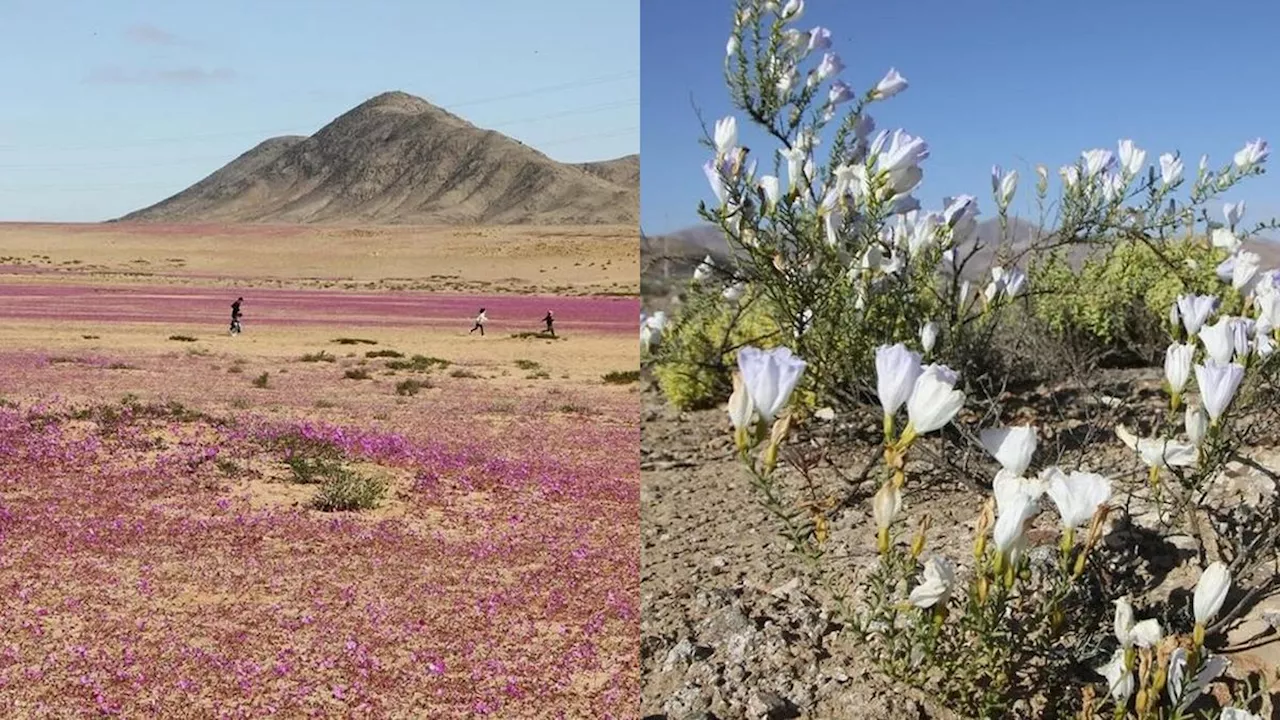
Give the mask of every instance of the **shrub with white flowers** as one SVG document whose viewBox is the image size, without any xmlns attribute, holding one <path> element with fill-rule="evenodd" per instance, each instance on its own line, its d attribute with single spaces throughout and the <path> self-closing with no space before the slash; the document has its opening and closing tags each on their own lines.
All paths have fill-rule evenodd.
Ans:
<svg viewBox="0 0 1280 720">
<path fill-rule="evenodd" d="M 1036 167 L 1036 198 L 1058 209 L 1032 246 L 1041 255 L 1078 244 L 1104 249 L 1137 243 L 1159 256 L 1179 243 L 1219 255 L 1210 293 L 1186 264 L 1172 263 L 1167 275 L 1177 291 L 1150 321 L 1165 337 L 1163 411 L 1110 428 L 1128 450 L 1128 472 L 1104 471 L 1087 446 L 1077 457 L 1036 464 L 1038 441 L 1051 429 L 1001 421 L 1000 404 L 982 394 L 971 373 L 992 371 L 974 358 L 992 352 L 1002 312 L 1037 293 L 1031 277 L 1001 245 L 979 284 L 965 268 L 977 255 L 977 197 L 955 196 L 929 212 L 915 197 L 929 153 L 927 141 L 900 129 L 878 131 L 868 110 L 908 88 L 907 78 L 894 68 L 860 94 L 854 90 L 827 28 L 800 26 L 804 1 L 739 0 L 727 49 L 726 78 L 736 109 L 778 143 L 776 155 L 738 144 L 738 116 L 716 121 L 705 171 L 715 201 L 699 211 L 723 230 L 733 252 L 732 267 L 701 266 L 693 281 L 729 304 L 759 302 L 780 329 L 770 340 L 722 350 L 737 358 L 727 405 L 736 445 L 762 504 L 776 517 L 789 544 L 808 561 L 866 650 L 886 672 L 967 715 L 1126 718 L 1254 717 L 1265 690 L 1236 681 L 1230 703 L 1207 691 L 1228 669 L 1220 647 L 1226 632 L 1276 580 L 1270 564 L 1280 551 L 1280 508 L 1225 506 L 1211 491 L 1225 464 L 1245 458 L 1257 411 L 1275 401 L 1275 343 L 1280 340 L 1280 271 L 1263 269 L 1242 241 L 1268 224 L 1246 230 L 1244 203 L 1227 203 L 1221 224 L 1207 225 L 1203 205 L 1262 171 L 1270 153 L 1266 141 L 1251 140 L 1219 169 L 1203 158 L 1189 178 L 1179 153 L 1164 153 L 1153 161 L 1129 139 L 1115 149 L 1090 149 L 1059 171 L 1063 189 L 1050 203 L 1047 168 Z M 1193 537 L 1195 591 L 1146 607 L 1139 591 L 1108 596 L 1106 573 L 1119 507 L 1150 506 L 1159 533 Z M 947 480 L 947 456 L 974 447 L 1000 468 L 984 478 L 969 557 L 930 549 L 930 518 L 911 515 L 915 489 Z M 818 425 L 860 429 L 872 424 L 883 446 L 863 477 L 883 469 L 873 492 L 823 500 L 809 480 Z M 992 170 L 992 200 L 1004 228 L 1019 185 L 1017 171 Z M 877 564 L 854 584 L 838 549 L 862 543 L 875 548 Z M 869 512 L 875 532 L 835 539 L 838 518 L 850 512 Z M 800 393 L 840 411 L 823 420 L 794 398 Z M 1031 532 L 1041 515 L 1054 518 L 1055 530 Z M 775 162 L 775 174 L 760 173 L 757 158 Z M 841 478 L 845 467 L 821 454 Z"/>
</svg>

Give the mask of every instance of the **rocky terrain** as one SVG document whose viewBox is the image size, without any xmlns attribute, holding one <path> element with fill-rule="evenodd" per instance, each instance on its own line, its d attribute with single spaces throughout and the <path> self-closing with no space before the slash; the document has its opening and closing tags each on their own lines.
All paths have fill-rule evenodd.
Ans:
<svg viewBox="0 0 1280 720">
<path fill-rule="evenodd" d="M 484 130 L 420 98 L 400 92 L 388 92 L 372 98 L 332 121 L 310 137 L 286 136 L 266 140 L 186 190 L 146 208 L 127 214 L 118 221 L 179 223 L 202 222 L 501 225 L 527 224 L 558 225 L 636 224 L 638 216 L 639 156 L 576 165 L 557 162 L 536 150 L 493 130 Z"/>
<path fill-rule="evenodd" d="M 813 574 L 776 534 L 776 519 L 755 502 L 755 492 L 735 456 L 725 409 L 681 413 L 664 404 L 652 387 L 645 397 L 641 459 L 642 716 L 649 720 L 710 720 L 714 718 L 863 718 L 946 719 L 958 716 L 923 695 L 886 679 L 862 655 Z M 1180 564 L 1189 557 L 1182 537 L 1156 547 L 1148 527 L 1156 522 L 1150 508 L 1135 500 L 1115 512 L 1106 542 L 1113 559 L 1109 574 L 1141 603 L 1186 593 L 1196 579 Z M 1088 415 L 1091 423 L 1111 427 L 1118 418 L 1099 410 L 1120 397 L 1140 413 L 1160 402 L 1158 371 L 1117 371 L 1099 384 L 1103 392 L 1077 401 L 1073 410 L 1056 409 L 1074 390 L 1037 388 L 1010 400 L 1022 420 L 1041 426 L 1045 454 L 1051 457 L 1064 450 L 1071 434 L 1060 427 Z M 857 583 L 877 563 L 869 500 L 879 476 L 859 479 L 859 471 L 877 458 L 878 445 L 844 441 L 837 460 L 851 480 L 829 486 L 848 494 L 849 506 L 832 517 L 830 550 L 850 583 Z M 928 552 L 940 552 L 964 564 L 969 555 L 977 513 L 990 490 L 949 482 L 923 482 L 906 495 L 907 512 L 932 516 Z M 1234 672 L 1242 676 L 1280 663 L 1280 641 L 1270 623 L 1280 598 L 1266 598 L 1227 639 Z M 1232 465 L 1215 489 L 1227 503 L 1275 502 L 1280 453 L 1264 447 L 1257 453 L 1258 468 Z M 1089 466 L 1125 483 L 1141 483 L 1144 472 L 1113 434 L 1099 434 L 1084 450 Z M 989 482 L 996 465 L 987 458 L 972 471 L 974 483 Z M 1043 512 L 1037 522 L 1041 537 L 1055 537 L 1053 512 Z M 1025 702 L 1015 710 L 1015 718 L 1044 716 Z M 858 437 L 844 427 L 826 432 L 833 437 Z"/>
</svg>

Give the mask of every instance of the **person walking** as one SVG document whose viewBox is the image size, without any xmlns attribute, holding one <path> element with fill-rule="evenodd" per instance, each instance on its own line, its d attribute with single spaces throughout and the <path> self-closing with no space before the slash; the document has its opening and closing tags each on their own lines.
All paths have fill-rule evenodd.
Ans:
<svg viewBox="0 0 1280 720">
<path fill-rule="evenodd" d="M 239 334 L 241 331 L 241 325 L 240 321 L 241 315 L 241 305 L 243 301 L 243 297 L 239 297 L 236 301 L 232 303 L 232 313 L 230 329 L 230 334 Z"/>
<path fill-rule="evenodd" d="M 554 337 L 555 333 L 553 327 L 554 319 L 552 311 L 548 310 L 546 316 L 542 319 L 546 326 L 546 333 Z"/>
<path fill-rule="evenodd" d="M 484 337 L 484 326 L 487 321 L 487 318 L 485 308 L 481 308 L 478 315 L 475 320 L 475 324 L 468 334 L 474 333 L 478 329 Z"/>
</svg>

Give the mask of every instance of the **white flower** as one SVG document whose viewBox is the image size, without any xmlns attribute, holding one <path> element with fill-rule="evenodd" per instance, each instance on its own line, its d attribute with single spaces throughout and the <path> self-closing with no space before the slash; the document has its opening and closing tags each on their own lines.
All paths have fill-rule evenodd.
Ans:
<svg viewBox="0 0 1280 720">
<path fill-rule="evenodd" d="M 1046 492 L 1057 508 L 1065 528 L 1076 528 L 1089 521 L 1101 506 L 1110 500 L 1112 491 L 1110 481 L 1102 475 L 1072 471 L 1069 476 L 1056 467 L 1051 467 L 1041 473 L 1042 477 L 1048 476 Z"/>
<path fill-rule="evenodd" d="M 726 56 L 731 57 L 735 55 L 739 48 L 739 42 L 736 36 L 731 36 L 726 43 Z"/>
<path fill-rule="evenodd" d="M 725 299 L 731 303 L 737 303 L 745 294 L 746 290 L 746 286 L 745 282 L 739 282 L 728 286 L 724 289 L 722 294 Z"/>
<path fill-rule="evenodd" d="M 722 156 L 726 155 L 732 150 L 737 147 L 738 134 L 736 118 L 732 116 L 727 116 L 717 121 L 715 126 L 714 139 L 717 155 Z"/>
<path fill-rule="evenodd" d="M 1183 164 L 1181 159 L 1170 153 L 1166 153 L 1161 155 L 1159 159 L 1161 170 L 1161 177 L 1163 186 L 1167 188 L 1175 183 L 1181 178 L 1183 171 Z"/>
<path fill-rule="evenodd" d="M 879 346 L 876 352 L 877 391 L 885 416 L 891 416 L 910 398 L 917 380 L 922 373 L 921 356 L 911 351 L 902 342 L 891 346 Z"/>
<path fill-rule="evenodd" d="M 1037 442 L 1034 426 L 1027 425 L 1004 428 L 991 428 L 982 430 L 980 434 L 981 445 L 1001 464 L 1002 468 L 1016 477 L 1024 477 L 1031 462 Z"/>
<path fill-rule="evenodd" d="M 1140 149 L 1135 146 L 1132 140 L 1126 139 L 1121 139 L 1118 144 L 1120 162 L 1127 177 L 1134 177 L 1140 172 L 1145 164 L 1146 155 L 1146 151 Z"/>
<path fill-rule="evenodd" d="M 1185 388 L 1190 376 L 1195 346 L 1189 343 L 1173 343 L 1167 347 L 1164 369 L 1166 380 L 1169 384 L 1172 392 L 1180 395 Z"/>
<path fill-rule="evenodd" d="M 1228 707 L 1223 709 L 1219 716 L 1219 720 L 1264 720 L 1261 716 L 1252 713 L 1246 710 Z"/>
<path fill-rule="evenodd" d="M 1198 447 L 1203 441 L 1207 431 L 1209 419 L 1203 407 L 1199 405 L 1189 405 L 1188 405 L 1185 413 L 1184 426 L 1191 444 Z"/>
<path fill-rule="evenodd" d="M 950 596 L 955 583 L 955 567 L 949 559 L 935 556 L 930 558 L 926 563 L 923 573 L 923 581 L 909 593 L 909 601 L 915 606 L 921 608 L 929 608 L 939 604 L 945 605 Z"/>
<path fill-rule="evenodd" d="M 1167 691 L 1170 702 L 1180 710 L 1184 710 L 1197 700 L 1208 685 L 1220 676 L 1230 664 L 1225 657 L 1218 655 L 1210 655 L 1204 662 L 1199 673 L 1192 680 L 1190 684 L 1185 683 L 1187 652 L 1185 648 L 1177 647 L 1170 655 L 1167 676 Z"/>
<path fill-rule="evenodd" d="M 923 370 L 916 380 L 910 397 L 907 401 L 907 409 L 909 422 L 917 434 L 924 434 L 940 428 L 950 422 L 964 404 L 965 397 L 963 392 L 952 388 L 956 380 L 954 372 L 943 366 L 931 365 Z"/>
<path fill-rule="evenodd" d="M 879 82 L 873 92 L 873 98 L 878 100 L 890 98 L 904 90 L 908 87 L 908 82 L 896 69 L 891 68 Z"/>
<path fill-rule="evenodd" d="M 901 509 L 902 501 L 901 491 L 893 483 L 887 482 L 882 485 L 880 489 L 873 498 L 873 515 L 878 529 L 883 530 L 889 528 Z"/>
<path fill-rule="evenodd" d="M 1115 633 L 1123 648 L 1128 648 L 1136 645 L 1142 648 L 1152 648 L 1161 641 L 1162 633 L 1158 620 L 1151 618 L 1135 623 L 1133 609 L 1128 598 L 1125 597 L 1115 601 L 1116 608 L 1115 617 Z"/>
<path fill-rule="evenodd" d="M 1199 332 L 1207 319 L 1216 309 L 1218 302 L 1218 298 L 1214 296 L 1204 296 L 1192 294 L 1179 296 L 1176 303 L 1181 316 L 1184 327 L 1189 336 L 1194 336 Z"/>
<path fill-rule="evenodd" d="M 1018 174 L 1016 169 L 1005 174 L 999 166 L 992 166 L 992 189 L 999 207 L 1004 208 L 1008 206 L 1016 192 Z"/>
<path fill-rule="evenodd" d="M 1002 513 L 1006 508 L 1013 507 L 1023 499 L 1030 501 L 1033 505 L 1039 502 L 1046 490 L 1046 484 L 1043 479 L 1044 473 L 1041 478 L 1029 478 L 1013 474 L 1010 470 L 1002 469 L 998 471 L 993 481 L 992 487 L 998 513 Z"/>
<path fill-rule="evenodd" d="M 1260 335 L 1266 334 L 1280 327 L 1280 292 L 1270 290 L 1265 292 L 1259 292 L 1255 297 L 1258 308 L 1257 318 L 1255 328 L 1256 333 Z M 1267 285 L 1260 285 L 1259 290 Z"/>
<path fill-rule="evenodd" d="M 1018 490 L 1008 494 L 1004 500 L 1004 505 L 998 509 L 996 522 L 993 527 L 993 538 L 997 551 L 1003 555 L 1015 556 L 1024 541 L 1024 528 L 1027 520 L 1036 512 L 1036 498 L 1032 497 L 1031 493 L 1024 490 Z M 998 498 L 997 505 L 1001 504 Z"/>
<path fill-rule="evenodd" d="M 780 14 L 783 20 L 793 22 L 797 20 L 803 15 L 804 9 L 804 0 L 789 0 L 782 9 Z"/>
<path fill-rule="evenodd" d="M 929 157 L 928 144 L 921 138 L 912 136 L 897 128 L 893 132 L 884 131 L 878 136 L 870 152 L 876 157 L 876 170 L 888 173 L 892 177 L 906 177 L 910 169 L 918 170 L 918 164 Z M 908 192 L 915 183 L 910 183 L 904 190 L 899 187 L 907 183 L 891 182 L 900 194 Z"/>
<path fill-rule="evenodd" d="M 806 363 L 792 354 L 791 350 L 784 346 L 767 351 L 751 346 L 740 348 L 738 355 L 738 363 L 748 395 L 764 422 L 771 423 L 786 404 L 806 367 Z"/>
<path fill-rule="evenodd" d="M 1241 242 L 1229 228 L 1219 227 L 1214 229 L 1211 235 L 1211 239 L 1213 247 L 1223 248 L 1229 253 L 1234 253 L 1240 246 Z"/>
<path fill-rule="evenodd" d="M 1082 153 L 1085 165 L 1085 179 L 1092 179 L 1098 176 L 1112 164 L 1114 157 L 1110 151 L 1105 149 L 1093 149 Z"/>
<path fill-rule="evenodd" d="M 750 395 L 747 390 L 740 373 L 734 373 L 733 380 L 734 389 L 730 396 L 728 403 L 728 412 L 732 425 L 736 431 L 749 426 L 755 411 Z"/>
<path fill-rule="evenodd" d="M 1059 172 L 1064 182 L 1068 189 L 1073 188 L 1079 183 L 1079 167 L 1072 165 L 1061 167 Z"/>
<path fill-rule="evenodd" d="M 1256 253 L 1245 251 L 1236 252 L 1235 262 L 1232 267 L 1232 284 L 1235 289 L 1240 290 L 1242 294 L 1249 294 L 1260 270 L 1260 256 Z"/>
<path fill-rule="evenodd" d="M 1242 201 L 1237 203 L 1225 203 L 1223 207 L 1223 213 L 1227 226 L 1233 230 L 1239 222 L 1243 216 L 1246 208 L 1246 203 Z"/>
<path fill-rule="evenodd" d="M 1194 465 L 1198 459 L 1198 451 L 1196 446 L 1174 440 L 1162 440 L 1151 438 L 1143 438 L 1136 441 L 1136 449 L 1144 463 L 1149 467 L 1156 467 L 1168 470 L 1174 467 L 1188 467 Z"/>
<path fill-rule="evenodd" d="M 1235 166 L 1241 170 L 1247 170 L 1265 161 L 1269 154 L 1269 148 L 1267 142 L 1260 138 L 1258 138 L 1246 144 L 1244 148 L 1236 152 L 1233 158 Z"/>
<path fill-rule="evenodd" d="M 1193 605 L 1195 620 L 1198 625 L 1207 626 L 1220 611 L 1225 601 L 1231 585 L 1230 573 L 1226 565 L 1221 562 L 1213 562 L 1203 572 L 1195 588 Z"/>
<path fill-rule="evenodd" d="M 831 52 L 825 52 L 817 70 L 817 77 L 820 82 L 825 80 L 841 72 L 845 67 L 838 54 Z"/>
<path fill-rule="evenodd" d="M 772 212 L 779 200 L 780 196 L 780 181 L 776 176 L 766 175 L 759 178 L 758 184 L 764 196 L 764 211 L 767 213 Z"/>
<path fill-rule="evenodd" d="M 693 278 L 696 281 L 703 281 L 709 278 L 714 271 L 715 265 L 713 258 L 708 254 L 701 263 L 694 269 Z"/>
<path fill-rule="evenodd" d="M 1126 670 L 1124 648 L 1118 648 L 1106 665 L 1096 668 L 1096 672 L 1106 678 L 1110 695 L 1116 702 L 1124 702 L 1133 694 L 1135 682 L 1132 671 Z"/>
<path fill-rule="evenodd" d="M 920 336 L 922 347 L 925 353 L 930 353 L 935 346 L 939 332 L 939 326 L 937 322 L 929 321 L 923 325 L 920 332 Z"/>
<path fill-rule="evenodd" d="M 724 205 L 728 198 L 727 191 L 719 165 L 714 161 L 709 160 L 704 164 L 703 169 L 708 181 L 719 204 Z"/>
<path fill-rule="evenodd" d="M 1204 407 L 1212 423 L 1216 424 L 1231 403 L 1243 379 L 1245 371 L 1244 367 L 1236 363 L 1222 364 L 1210 361 L 1195 367 L 1197 382 Z"/>
<path fill-rule="evenodd" d="M 788 173 L 788 192 L 793 191 L 801 183 L 803 168 L 807 158 L 807 153 L 803 150 L 799 148 L 780 148 L 779 153 L 783 156 L 787 163 Z"/>
<path fill-rule="evenodd" d="M 1209 357 L 1216 362 L 1224 364 L 1231 361 L 1235 352 L 1235 346 L 1232 325 L 1232 317 L 1221 317 L 1215 324 L 1203 326 L 1198 334 Z"/>
</svg>

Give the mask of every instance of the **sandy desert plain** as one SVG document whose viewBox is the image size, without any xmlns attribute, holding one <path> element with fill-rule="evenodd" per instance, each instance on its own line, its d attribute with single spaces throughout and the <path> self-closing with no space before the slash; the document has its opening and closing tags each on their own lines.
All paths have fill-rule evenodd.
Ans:
<svg viewBox="0 0 1280 720">
<path fill-rule="evenodd" d="M 639 694 L 639 514 L 637 341 L 638 243 L 634 227 L 534 228 L 239 226 L 111 223 L 94 225 L 1 225 L 0 230 L 0 621 L 0 716 L 7 717 L 424 717 L 620 717 L 632 714 Z M 230 302 L 244 296 L 244 334 L 228 335 Z M 485 338 L 467 331 L 482 305 L 490 319 Z M 557 339 L 539 336 L 545 311 L 555 310 Z"/>
</svg>

